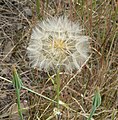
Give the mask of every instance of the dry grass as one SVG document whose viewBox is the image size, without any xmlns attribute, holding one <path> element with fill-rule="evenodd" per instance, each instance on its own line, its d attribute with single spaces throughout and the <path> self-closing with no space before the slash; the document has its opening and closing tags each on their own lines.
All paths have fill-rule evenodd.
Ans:
<svg viewBox="0 0 118 120">
<path fill-rule="evenodd" d="M 65 14 L 69 15 L 70 19 L 74 21 L 78 20 L 84 25 L 86 30 L 86 34 L 91 36 L 92 40 L 91 42 L 92 52 L 92 56 L 89 61 L 87 65 L 85 65 L 80 73 L 73 73 L 73 76 L 62 74 L 61 77 L 61 89 L 63 89 L 61 93 L 61 100 L 67 104 L 74 110 L 70 110 L 62 106 L 61 107 L 62 116 L 61 120 L 86 120 L 85 116 L 78 114 L 80 113 L 85 115 L 90 113 L 92 102 L 92 97 L 94 93 L 96 86 L 99 86 L 101 92 L 102 102 L 101 106 L 97 110 L 93 118 L 96 120 L 116 120 L 118 117 L 118 92 L 117 94 L 118 86 L 118 80 L 117 71 L 118 65 L 117 61 L 118 49 L 117 51 L 118 43 L 118 17 L 117 19 L 118 4 L 117 0 L 95 0 L 89 0 L 78 0 L 79 2 L 76 0 L 66 0 L 59 2 L 61 0 L 42 0 L 41 5 L 41 18 L 54 15 L 61 15 Z M 11 66 L 15 63 L 22 79 L 24 86 L 26 86 L 41 94 L 53 99 L 55 98 L 55 93 L 53 85 L 50 80 L 48 82 L 48 75 L 43 72 L 31 69 L 28 64 L 28 59 L 26 55 L 26 50 L 32 28 L 36 23 L 38 19 L 36 15 L 36 5 L 34 1 L 28 0 L 1 0 L 0 3 L 0 76 L 6 79 L 12 80 Z M 21 103 L 22 107 L 27 109 L 23 112 L 25 120 L 45 120 L 52 115 L 55 104 L 25 90 L 21 90 Z M 11 83 L 9 83 L 2 79 L 0 79 L 0 120 L 18 120 L 19 118 L 17 114 L 16 101 L 15 91 Z M 56 118 L 51 119 L 55 120 Z"/>
</svg>

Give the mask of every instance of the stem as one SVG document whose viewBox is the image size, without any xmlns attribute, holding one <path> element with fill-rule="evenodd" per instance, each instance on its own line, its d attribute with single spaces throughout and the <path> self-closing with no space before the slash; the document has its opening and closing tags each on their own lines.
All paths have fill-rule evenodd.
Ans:
<svg viewBox="0 0 118 120">
<path fill-rule="evenodd" d="M 36 8 L 38 19 L 40 19 L 40 0 L 36 0 Z"/>
<path fill-rule="evenodd" d="M 57 94 L 57 107 L 59 111 L 59 106 L 60 94 L 60 78 L 59 71 L 58 69 L 56 78 L 57 86 L 57 90 L 56 88 Z"/>
<path fill-rule="evenodd" d="M 23 120 L 23 117 L 20 105 L 20 90 L 16 88 L 16 93 L 17 99 L 18 111 L 19 115 L 21 120 Z"/>
</svg>

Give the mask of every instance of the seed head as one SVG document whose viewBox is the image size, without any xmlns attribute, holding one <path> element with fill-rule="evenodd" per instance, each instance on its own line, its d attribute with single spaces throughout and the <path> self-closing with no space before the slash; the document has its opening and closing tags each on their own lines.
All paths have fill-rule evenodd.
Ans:
<svg viewBox="0 0 118 120">
<path fill-rule="evenodd" d="M 28 56 L 31 62 L 31 66 L 35 68 L 35 67 L 41 70 L 47 71 L 52 69 L 54 70 L 58 68 L 56 67 L 59 67 L 65 71 L 67 71 L 71 72 L 76 69 L 79 69 L 88 58 L 89 46 L 89 41 L 88 43 L 89 37 L 87 36 L 82 35 L 83 28 L 78 24 L 80 23 L 75 23 L 71 21 L 66 17 L 64 17 L 60 16 L 62 17 L 47 18 L 46 20 L 39 22 L 35 28 L 32 31 L 31 37 L 28 48 L 27 49 Z"/>
</svg>

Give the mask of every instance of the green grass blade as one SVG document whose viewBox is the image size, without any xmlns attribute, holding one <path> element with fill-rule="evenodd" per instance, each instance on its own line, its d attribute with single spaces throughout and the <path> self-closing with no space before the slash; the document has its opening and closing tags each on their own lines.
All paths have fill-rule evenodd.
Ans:
<svg viewBox="0 0 118 120">
<path fill-rule="evenodd" d="M 97 88 L 95 93 L 94 96 L 93 100 L 92 109 L 89 116 L 88 120 L 91 120 L 92 116 L 93 116 L 97 108 L 100 106 L 101 102 L 101 97 L 100 93 L 99 88 Z"/>
</svg>

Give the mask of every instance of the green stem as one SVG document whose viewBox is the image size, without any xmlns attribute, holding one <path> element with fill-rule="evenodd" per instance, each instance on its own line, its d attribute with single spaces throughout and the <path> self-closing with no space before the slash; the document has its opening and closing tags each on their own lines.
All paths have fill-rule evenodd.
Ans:
<svg viewBox="0 0 118 120">
<path fill-rule="evenodd" d="M 36 8 L 38 19 L 40 19 L 40 0 L 36 0 Z"/>
<path fill-rule="evenodd" d="M 21 111 L 20 102 L 20 89 L 17 89 L 16 87 L 16 93 L 17 99 L 18 111 L 19 115 L 21 120 L 23 120 L 22 109 Z"/>
<path fill-rule="evenodd" d="M 57 90 L 56 88 L 57 94 L 57 107 L 59 111 L 59 106 L 60 94 L 60 78 L 59 71 L 58 69 L 56 78 L 57 86 Z"/>
</svg>

